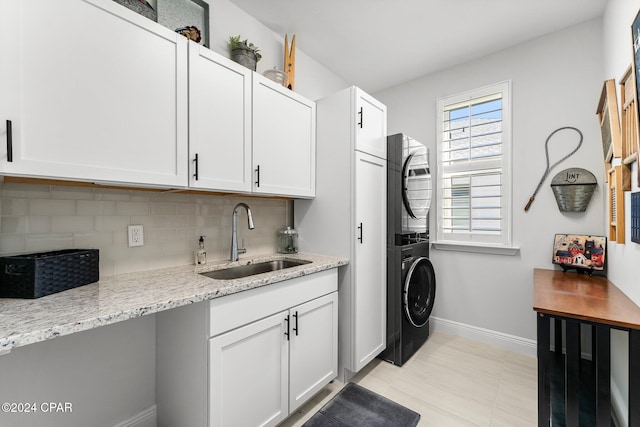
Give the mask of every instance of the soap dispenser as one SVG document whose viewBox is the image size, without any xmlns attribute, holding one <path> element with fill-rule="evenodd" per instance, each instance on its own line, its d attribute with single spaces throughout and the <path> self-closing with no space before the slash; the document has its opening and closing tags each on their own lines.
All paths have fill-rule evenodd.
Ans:
<svg viewBox="0 0 640 427">
<path fill-rule="evenodd" d="M 200 236 L 199 241 L 199 249 L 195 251 L 194 256 L 195 254 L 195 264 L 197 265 L 201 265 L 206 264 L 206 250 L 204 246 L 204 237 L 207 237 L 205 236 Z"/>
</svg>

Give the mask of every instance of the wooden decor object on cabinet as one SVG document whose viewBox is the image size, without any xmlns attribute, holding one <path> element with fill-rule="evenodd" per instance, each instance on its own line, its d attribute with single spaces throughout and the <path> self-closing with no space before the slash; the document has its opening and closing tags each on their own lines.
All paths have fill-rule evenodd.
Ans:
<svg viewBox="0 0 640 427">
<path fill-rule="evenodd" d="M 625 244 L 625 214 L 624 191 L 630 191 L 630 185 L 625 188 L 625 183 L 630 184 L 630 173 L 627 165 L 618 165 L 608 170 L 608 183 L 609 193 L 608 197 L 609 225 L 609 240 L 614 241 L 620 244 Z"/>
<path fill-rule="evenodd" d="M 614 79 L 611 79 L 604 82 L 600 98 L 596 112 L 598 116 L 602 139 L 605 174 L 611 167 L 611 160 L 613 157 L 620 158 L 622 154 L 622 147 L 620 125 L 618 110 L 617 98 Z"/>
<path fill-rule="evenodd" d="M 385 106 L 358 88 L 351 87 L 317 101 L 317 198 L 311 201 L 295 200 L 295 226 L 301 236 L 300 247 L 304 252 L 333 254 L 351 259 L 339 276 L 340 350 L 338 379 L 345 382 L 386 348 L 386 111 Z"/>
</svg>

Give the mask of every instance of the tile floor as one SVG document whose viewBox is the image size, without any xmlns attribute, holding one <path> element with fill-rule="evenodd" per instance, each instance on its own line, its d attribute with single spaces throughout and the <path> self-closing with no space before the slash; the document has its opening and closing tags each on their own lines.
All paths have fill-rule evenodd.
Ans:
<svg viewBox="0 0 640 427">
<path fill-rule="evenodd" d="M 428 340 L 416 354 L 402 367 L 397 367 L 386 362 L 375 359 L 351 380 L 421 414 L 419 426 L 440 427 L 476 426 L 505 427 L 537 426 L 537 367 L 535 358 L 441 332 L 433 332 Z M 336 380 L 280 425 L 280 427 L 299 427 L 338 392 L 345 385 Z"/>
</svg>

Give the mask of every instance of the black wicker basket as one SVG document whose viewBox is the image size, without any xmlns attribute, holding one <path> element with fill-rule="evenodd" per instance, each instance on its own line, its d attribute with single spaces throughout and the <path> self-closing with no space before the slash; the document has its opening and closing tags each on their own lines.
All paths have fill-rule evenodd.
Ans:
<svg viewBox="0 0 640 427">
<path fill-rule="evenodd" d="M 37 298 L 98 281 L 99 277 L 99 251 L 95 249 L 71 249 L 56 251 L 0 257 L 0 298 Z"/>
</svg>

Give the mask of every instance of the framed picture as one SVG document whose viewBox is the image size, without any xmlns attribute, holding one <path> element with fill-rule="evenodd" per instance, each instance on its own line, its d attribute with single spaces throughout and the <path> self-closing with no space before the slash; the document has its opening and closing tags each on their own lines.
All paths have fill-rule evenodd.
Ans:
<svg viewBox="0 0 640 427">
<path fill-rule="evenodd" d="M 209 37 L 209 4 L 202 0 L 157 0 L 158 22 L 167 28 L 175 30 L 185 35 L 193 31 L 194 26 L 199 32 L 201 37 L 198 43 L 208 47 L 210 42 Z M 187 37 L 195 41 L 193 37 Z"/>
<path fill-rule="evenodd" d="M 170 29 L 180 33 L 189 39 L 205 46 L 209 48 L 209 4 L 203 0 L 113 0 L 116 2 Z"/>
<path fill-rule="evenodd" d="M 563 234 L 556 234 L 554 239 L 553 254 L 552 260 L 553 264 L 558 264 L 562 266 L 565 271 L 571 268 L 579 270 L 598 271 L 605 271 L 605 261 L 607 237 L 603 236 Z"/>
</svg>

